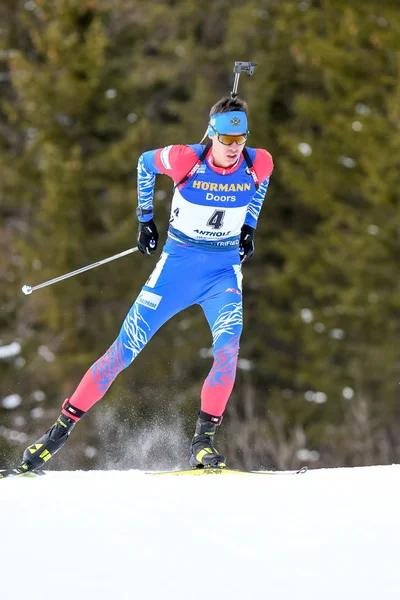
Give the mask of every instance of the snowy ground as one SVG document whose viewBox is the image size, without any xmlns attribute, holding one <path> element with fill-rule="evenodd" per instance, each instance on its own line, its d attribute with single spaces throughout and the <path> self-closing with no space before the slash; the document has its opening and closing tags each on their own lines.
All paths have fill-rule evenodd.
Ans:
<svg viewBox="0 0 400 600">
<path fill-rule="evenodd" d="M 150 476 L 138 471 L 49 472 L 46 477 L 10 479 L 0 482 L 0 544 L 1 600 L 173 600 L 215 598 L 225 600 L 398 600 L 400 596 L 399 556 L 400 518 L 400 466 L 310 471 L 300 476 L 214 476 L 202 477 Z"/>
</svg>

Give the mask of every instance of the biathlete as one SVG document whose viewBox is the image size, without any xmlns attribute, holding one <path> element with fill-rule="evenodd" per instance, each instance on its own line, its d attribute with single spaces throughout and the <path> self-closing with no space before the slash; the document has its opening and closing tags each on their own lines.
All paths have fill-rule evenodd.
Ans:
<svg viewBox="0 0 400 600">
<path fill-rule="evenodd" d="M 242 326 L 242 280 L 241 263 L 251 258 L 254 252 L 254 233 L 273 167 L 271 155 L 265 150 L 245 147 L 248 135 L 247 104 L 237 97 L 222 99 L 212 107 L 207 132 L 210 141 L 205 145 L 174 145 L 143 153 L 138 160 L 138 203 L 137 214 L 139 222 L 137 245 L 142 254 L 156 253 L 159 235 L 154 221 L 153 197 L 156 174 L 167 174 L 175 183 L 167 240 L 155 268 L 128 313 L 117 338 L 101 358 L 90 367 L 69 399 L 65 400 L 59 417 L 49 430 L 24 452 L 20 472 L 40 469 L 66 442 L 73 428 L 90 408 L 102 398 L 118 374 L 131 363 L 159 328 L 174 315 L 194 304 L 200 305 L 211 328 L 214 362 L 201 390 L 201 404 L 191 445 L 190 462 L 191 467 L 226 467 L 226 458 L 215 449 L 213 439 L 234 385 Z"/>
</svg>

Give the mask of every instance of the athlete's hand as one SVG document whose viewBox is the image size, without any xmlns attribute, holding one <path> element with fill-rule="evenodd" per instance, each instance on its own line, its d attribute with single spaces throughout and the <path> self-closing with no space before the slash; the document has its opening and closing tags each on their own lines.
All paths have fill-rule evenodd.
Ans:
<svg viewBox="0 0 400 600">
<path fill-rule="evenodd" d="M 156 252 L 159 236 L 155 223 L 152 218 L 149 222 L 139 222 L 137 240 L 137 246 L 141 253 L 150 255 Z"/>
<path fill-rule="evenodd" d="M 240 258 L 241 262 L 247 261 L 253 256 L 255 248 L 254 235 L 255 229 L 246 224 L 244 224 L 241 229 L 239 248 Z"/>
</svg>

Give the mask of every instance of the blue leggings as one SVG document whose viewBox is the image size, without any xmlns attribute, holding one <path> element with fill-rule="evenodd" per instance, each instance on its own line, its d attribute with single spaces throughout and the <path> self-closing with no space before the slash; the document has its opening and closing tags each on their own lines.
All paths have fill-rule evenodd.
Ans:
<svg viewBox="0 0 400 600">
<path fill-rule="evenodd" d="M 161 326 L 179 312 L 194 304 L 199 304 L 203 309 L 212 333 L 214 363 L 201 392 L 201 410 L 216 417 L 222 415 L 234 384 L 243 319 L 242 315 L 241 268 L 238 250 L 218 251 L 205 250 L 182 244 L 169 238 L 157 264 L 126 317 L 117 338 L 105 354 L 90 367 L 70 399 L 70 403 L 77 408 L 86 411 L 103 396 L 119 372 L 131 364 L 142 349 Z"/>
</svg>

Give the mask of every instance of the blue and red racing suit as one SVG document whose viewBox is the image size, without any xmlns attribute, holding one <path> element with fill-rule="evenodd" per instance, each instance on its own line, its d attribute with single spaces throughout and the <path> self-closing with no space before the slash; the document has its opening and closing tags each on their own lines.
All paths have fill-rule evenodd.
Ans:
<svg viewBox="0 0 400 600">
<path fill-rule="evenodd" d="M 168 237 L 156 266 L 124 320 L 119 335 L 104 355 L 89 368 L 69 401 L 73 406 L 85 412 L 103 396 L 120 371 L 129 366 L 157 330 L 175 314 L 194 304 L 199 304 L 203 310 L 211 330 L 214 362 L 201 391 L 201 410 L 209 415 L 222 416 L 234 384 L 242 323 L 242 277 L 239 250 L 240 231 L 244 223 L 255 228 L 273 167 L 271 155 L 264 149 L 247 148 L 259 183 L 258 190 L 242 153 L 235 165 L 227 169 L 215 166 L 210 150 L 201 165 L 198 161 L 205 147 L 201 145 L 174 145 L 143 153 L 138 162 L 138 205 L 149 212 L 140 218 L 141 222 L 153 218 L 153 197 L 156 174 L 167 174 L 175 183 Z M 178 184 L 188 173 L 192 174 L 184 183 Z"/>
</svg>

